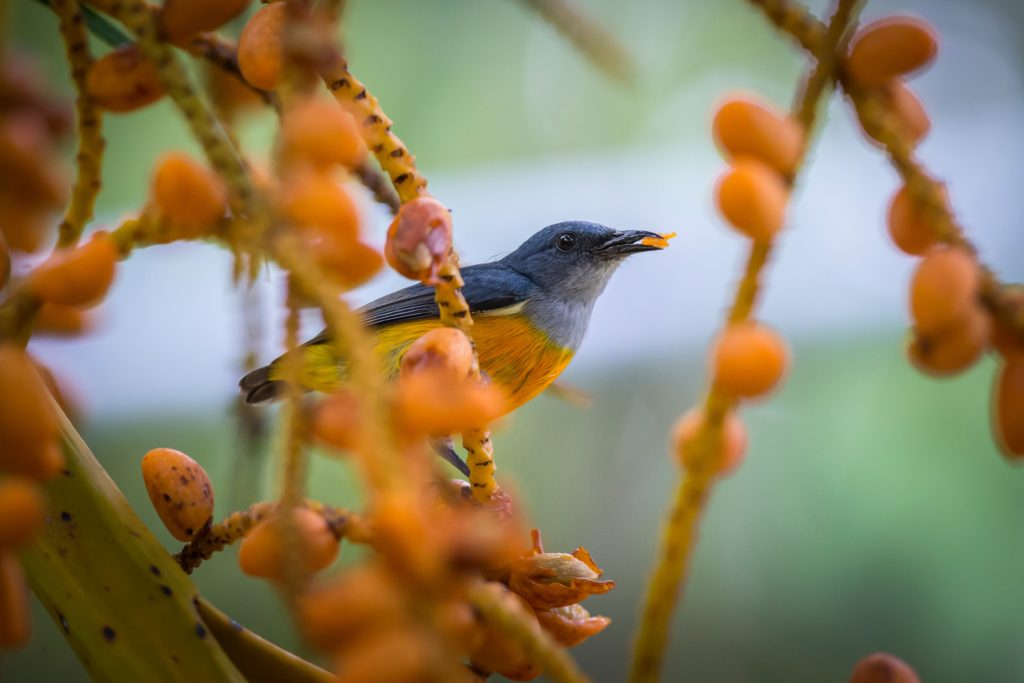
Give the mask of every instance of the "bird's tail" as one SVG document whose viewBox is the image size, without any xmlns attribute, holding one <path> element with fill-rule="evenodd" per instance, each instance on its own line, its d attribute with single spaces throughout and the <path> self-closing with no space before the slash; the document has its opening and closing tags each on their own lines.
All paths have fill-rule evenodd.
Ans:
<svg viewBox="0 0 1024 683">
<path fill-rule="evenodd" d="M 240 380 L 239 385 L 244 394 L 244 402 L 250 405 L 263 404 L 273 401 L 283 393 L 284 383 L 278 380 L 271 379 L 271 366 L 268 365 L 249 372 Z"/>
</svg>

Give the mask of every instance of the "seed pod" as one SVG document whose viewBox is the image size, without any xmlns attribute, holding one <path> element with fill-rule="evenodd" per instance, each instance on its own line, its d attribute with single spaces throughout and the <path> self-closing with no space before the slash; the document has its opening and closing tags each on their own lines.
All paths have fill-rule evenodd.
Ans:
<svg viewBox="0 0 1024 683">
<path fill-rule="evenodd" d="M 848 683 L 921 683 L 915 671 L 907 664 L 901 660 L 887 653 L 875 653 L 860 660 L 854 668 Z"/>
<path fill-rule="evenodd" d="M 287 111 L 283 118 L 281 129 L 282 149 L 286 158 L 305 161 L 319 165 L 337 164 L 349 168 L 357 167 L 366 157 L 367 150 L 352 115 L 341 107 L 336 101 L 316 98 L 311 98 L 301 102 Z"/>
<path fill-rule="evenodd" d="M 615 582 L 599 579 L 603 572 L 584 548 L 578 548 L 572 553 L 536 553 L 517 559 L 510 568 L 509 588 L 524 599 L 535 609 L 549 609 L 578 603 L 593 595 L 606 593 L 615 588 Z"/>
<path fill-rule="evenodd" d="M 379 624 L 393 623 L 401 618 L 405 608 L 400 596 L 401 587 L 396 585 L 382 568 L 374 565 L 356 567 L 348 570 L 325 585 L 314 588 L 299 598 L 297 604 L 297 612 L 303 631 L 313 644 L 323 649 L 334 649 L 347 642 L 361 631 L 369 630 Z"/>
<path fill-rule="evenodd" d="M 156 208 L 172 229 L 175 238 L 192 239 L 200 236 L 212 229 L 224 216 L 227 208 L 227 191 L 222 180 L 205 166 L 196 162 L 187 155 L 179 152 L 172 152 L 163 155 L 155 165 L 151 181 L 151 195 Z"/>
<path fill-rule="evenodd" d="M 161 36 L 172 43 L 181 44 L 199 33 L 214 31 L 243 12 L 251 0 L 165 0 L 158 14 L 157 21 Z"/>
<path fill-rule="evenodd" d="M 720 179 L 716 191 L 717 206 L 723 217 L 741 233 L 756 241 L 766 241 L 772 239 L 781 229 L 784 223 L 788 192 L 784 181 L 777 171 L 759 161 L 752 159 L 737 159 L 731 170 Z"/>
<path fill-rule="evenodd" d="M 93 327 L 94 322 L 92 317 L 79 308 L 50 303 L 45 303 L 40 309 L 36 317 L 33 329 L 34 336 L 73 337 L 89 332 Z"/>
<path fill-rule="evenodd" d="M 1007 458 L 1016 459 L 1024 457 L 1024 357 L 1015 357 L 1003 362 L 997 373 L 993 403 L 993 429 L 997 443 Z"/>
<path fill-rule="evenodd" d="M 237 51 L 239 67 L 243 75 L 249 83 L 261 89 L 271 91 L 276 89 L 282 76 L 284 56 L 283 49 L 283 29 L 288 10 L 288 3 L 283 1 L 266 5 L 253 14 L 246 24 L 239 38 Z"/>
<path fill-rule="evenodd" d="M 723 424 L 721 437 L 714 454 L 710 457 L 712 470 L 716 475 L 723 476 L 730 474 L 737 469 L 745 453 L 748 439 L 746 430 L 736 413 L 729 412 L 726 416 Z M 705 417 L 703 409 L 695 407 L 683 415 L 676 424 L 673 430 L 673 453 L 680 465 L 688 469 L 693 469 L 697 458 L 703 455 L 697 439 L 704 425 Z"/>
<path fill-rule="evenodd" d="M 992 326 L 991 316 L 979 308 L 974 308 L 962 323 L 931 335 L 918 334 L 913 337 L 907 349 L 910 361 L 920 371 L 933 376 L 942 377 L 958 373 L 971 367 L 988 347 Z"/>
<path fill-rule="evenodd" d="M 403 376 L 423 371 L 436 372 L 452 383 L 461 383 L 466 381 L 473 367 L 474 353 L 472 342 L 461 330 L 445 327 L 441 327 L 429 331 L 411 344 L 402 356 L 401 371 Z"/>
<path fill-rule="evenodd" d="M 287 533 L 297 533 L 295 548 L 301 556 L 298 563 L 301 571 L 315 573 L 325 568 L 333 562 L 339 551 L 339 540 L 322 515 L 307 508 L 297 508 L 292 511 L 291 525 L 286 525 L 281 515 L 276 515 L 261 522 L 247 533 L 240 546 L 238 558 L 241 569 L 247 575 L 280 581 L 285 578 L 287 566 L 285 554 L 291 550 Z"/>
<path fill-rule="evenodd" d="M 472 607 L 465 601 L 452 598 L 437 603 L 432 610 L 432 620 L 437 626 L 438 630 L 446 636 L 450 644 L 461 653 L 465 654 L 482 646 L 485 638 L 483 626 Z"/>
<path fill-rule="evenodd" d="M 343 288 L 352 289 L 364 284 L 374 277 L 381 269 L 384 263 L 383 257 L 377 249 L 359 240 L 353 241 L 315 229 L 307 237 L 307 242 L 318 264 Z"/>
<path fill-rule="evenodd" d="M 202 66 L 204 88 L 219 116 L 227 122 L 232 123 L 243 113 L 259 110 L 264 106 L 265 102 L 259 93 L 251 87 L 244 78 L 209 62 L 204 62 Z"/>
<path fill-rule="evenodd" d="M 351 391 L 341 390 L 326 397 L 318 403 L 313 414 L 312 431 L 318 441 L 336 449 L 348 451 L 356 450 L 363 435 L 363 417 L 357 397 Z"/>
<path fill-rule="evenodd" d="M 107 292 L 114 278 L 118 256 L 117 247 L 108 233 L 100 232 L 94 235 L 90 241 L 80 246 L 57 251 L 32 271 L 28 278 L 28 285 L 35 294 L 45 302 L 71 306 L 87 306 L 97 304 Z"/>
<path fill-rule="evenodd" d="M 144 55 L 138 44 L 132 43 L 115 49 L 94 62 L 89 69 L 86 80 L 86 93 L 102 107 L 112 112 L 129 112 L 153 103 L 163 97 L 164 89 L 159 75 L 155 67 Z"/>
<path fill-rule="evenodd" d="M 384 254 L 388 263 L 401 275 L 428 284 L 433 284 L 440 268 L 448 260 L 452 244 L 452 225 L 451 214 L 443 204 L 431 197 L 421 196 L 403 204 L 389 227 Z"/>
<path fill-rule="evenodd" d="M 954 247 L 933 247 L 924 256 L 912 278 L 910 292 L 910 312 L 918 330 L 924 334 L 938 333 L 947 328 L 962 326 L 977 305 L 980 285 L 980 270 L 974 256 L 962 248 Z"/>
<path fill-rule="evenodd" d="M 887 223 L 890 236 L 893 242 L 900 250 L 909 255 L 920 256 L 938 243 L 937 232 L 928 220 L 926 212 L 914 200 L 907 187 L 903 186 L 893 196 L 889 206 Z M 945 185 L 937 185 L 945 208 L 949 210 L 948 192 Z"/>
<path fill-rule="evenodd" d="M 936 33 L 929 24 L 917 18 L 905 16 L 892 16 L 870 23 L 859 30 L 852 41 L 846 65 L 851 76 L 864 86 L 874 87 L 884 85 L 893 79 L 917 71 L 932 61 L 937 53 Z"/>
<path fill-rule="evenodd" d="M 17 477 L 8 477 L 0 480 L 0 553 L 19 548 L 27 544 L 42 526 L 45 509 L 45 504 L 40 488 L 35 482 Z"/>
<path fill-rule="evenodd" d="M 803 144 L 803 130 L 799 123 L 776 109 L 752 98 L 739 97 L 727 101 L 721 105 L 715 115 L 712 126 L 715 139 L 731 162 L 737 157 L 752 157 L 770 166 L 783 176 L 788 176 L 793 172 L 800 156 Z"/>
<path fill-rule="evenodd" d="M 789 354 L 785 344 L 778 334 L 763 325 L 750 321 L 730 325 L 721 336 L 714 347 L 712 363 L 715 385 L 727 393 L 742 398 L 760 397 L 771 391 L 779 382 L 787 368 Z"/>
<path fill-rule="evenodd" d="M 0 349 L 0 445 L 0 470 L 41 480 L 48 479 L 58 473 L 63 464 L 63 456 L 57 444 L 58 425 L 52 404 L 40 379 L 30 359 L 22 350 L 12 345 L 2 345 Z"/>
<path fill-rule="evenodd" d="M 0 650 L 18 649 L 28 643 L 30 635 L 30 618 L 28 597 L 21 568 L 16 558 L 9 552 L 2 552 L 0 556 Z"/>
<path fill-rule="evenodd" d="M 608 617 L 600 616 L 591 616 L 589 612 L 579 604 L 575 604 L 548 610 L 540 610 L 536 611 L 537 618 L 542 628 L 546 631 L 559 643 L 565 647 L 573 647 L 604 630 L 612 622 Z"/>
<path fill-rule="evenodd" d="M 196 461 L 179 451 L 167 448 L 156 448 L 146 453 L 141 463 L 143 478 L 150 501 L 167 529 L 179 541 L 190 541 L 211 523 L 214 509 L 214 492 L 207 473 Z"/>
<path fill-rule="evenodd" d="M 328 172 L 303 169 L 289 174 L 285 181 L 281 194 L 282 207 L 287 216 L 300 227 L 312 228 L 331 235 L 343 245 L 352 244 L 358 238 L 360 221 L 357 207 L 349 194 Z"/>
</svg>

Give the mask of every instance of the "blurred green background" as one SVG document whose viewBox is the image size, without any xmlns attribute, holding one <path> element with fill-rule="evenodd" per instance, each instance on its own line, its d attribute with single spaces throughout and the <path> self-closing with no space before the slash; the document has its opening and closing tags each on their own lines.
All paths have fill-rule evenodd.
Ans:
<svg viewBox="0 0 1024 683">
<path fill-rule="evenodd" d="M 742 246 L 714 215 L 709 198 L 721 166 L 707 132 L 713 104 L 731 89 L 749 87 L 785 106 L 806 62 L 743 2 L 587 0 L 583 4 L 617 33 L 636 59 L 640 82 L 626 90 L 602 78 L 550 29 L 514 0 L 351 1 L 346 36 L 353 69 L 376 93 L 440 196 L 455 210 L 457 239 L 470 262 L 512 248 L 539 226 L 572 217 L 683 232 L 671 250 L 626 266 L 599 304 L 588 340 L 566 378 L 595 399 L 586 411 L 544 396 L 516 413 L 496 438 L 500 478 L 519 491 L 550 550 L 586 546 L 619 587 L 585 606 L 614 620 L 609 630 L 574 651 L 598 682 L 624 679 L 631 635 L 664 509 L 679 472 L 666 455 L 666 433 L 677 415 L 700 398 L 704 353 L 737 272 Z M 927 683 L 1024 680 L 1024 473 L 1002 461 L 988 435 L 991 360 L 953 380 L 935 381 L 915 373 L 903 360 L 905 285 L 911 265 L 884 242 L 883 207 L 896 182 L 879 154 L 862 141 L 843 106 L 826 111 L 827 128 L 796 198 L 792 226 L 769 277 L 764 316 L 794 340 L 794 365 L 785 385 L 771 400 L 744 410 L 752 444 L 743 468 L 715 490 L 674 630 L 665 680 L 743 682 L 842 681 L 862 655 L 882 648 L 909 660 Z M 218 517 L 255 492 L 241 486 L 230 407 L 242 347 L 238 300 L 230 291 L 227 258 L 211 246 L 171 245 L 132 256 L 102 313 L 104 325 L 87 340 L 35 343 L 35 352 L 65 377 L 84 407 L 83 434 L 131 502 L 169 548 L 175 547 L 148 504 L 137 468 L 142 454 L 156 445 L 183 449 L 207 467 L 218 489 Z M 1024 274 L 1020 159 L 1024 153 L 1024 67 L 1019 40 L 1024 14 L 1018 2 L 878 2 L 869 3 L 868 16 L 908 9 L 932 19 L 944 39 L 940 62 L 916 84 L 936 126 L 921 155 L 950 184 L 953 200 L 989 262 L 1012 280 Z M 168 102 L 110 120 L 100 224 L 135 209 L 146 191 L 148 168 L 163 149 L 194 146 Z M 243 624 L 291 647 L 300 647 L 275 595 L 262 582 L 243 577 L 228 551 L 195 574 L 202 592 Z M 37 609 L 35 639 L 26 650 L 0 658 L 3 681 L 84 681 L 83 672 L 42 609 Z M 65 93 L 69 89 L 52 16 L 28 1 L 15 4 L 15 44 L 42 56 L 43 78 Z M 346 465 L 318 457 L 311 494 L 345 506 L 359 503 Z M 280 277 L 270 272 L 261 284 L 267 315 L 263 356 L 279 346 Z M 265 151 L 274 130 L 268 117 L 257 117 L 242 129 L 246 144 Z M 367 203 L 368 230 L 379 244 L 387 219 Z M 399 284 L 386 277 L 356 297 L 364 301 Z M 252 453 L 249 465 L 273 475 L 273 464 Z"/>
</svg>

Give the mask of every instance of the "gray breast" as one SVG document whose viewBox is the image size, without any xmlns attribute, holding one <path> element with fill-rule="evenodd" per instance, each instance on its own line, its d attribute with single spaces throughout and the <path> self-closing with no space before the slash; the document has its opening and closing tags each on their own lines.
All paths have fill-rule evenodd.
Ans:
<svg viewBox="0 0 1024 683">
<path fill-rule="evenodd" d="M 552 298 L 544 296 L 537 296 L 529 300 L 525 305 L 523 311 L 534 325 L 547 334 L 551 341 L 562 347 L 577 350 L 584 338 L 593 308 L 593 302 L 583 303 L 577 301 Z"/>
</svg>

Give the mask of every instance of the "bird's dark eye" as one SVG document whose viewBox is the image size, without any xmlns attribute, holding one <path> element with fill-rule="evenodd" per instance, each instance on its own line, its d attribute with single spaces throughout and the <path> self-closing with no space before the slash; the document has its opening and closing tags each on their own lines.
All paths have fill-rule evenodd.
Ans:
<svg viewBox="0 0 1024 683">
<path fill-rule="evenodd" d="M 555 242 L 557 247 L 560 251 L 567 252 L 571 251 L 576 245 L 578 241 L 578 237 L 577 234 L 570 232 L 559 234 Z"/>
</svg>

